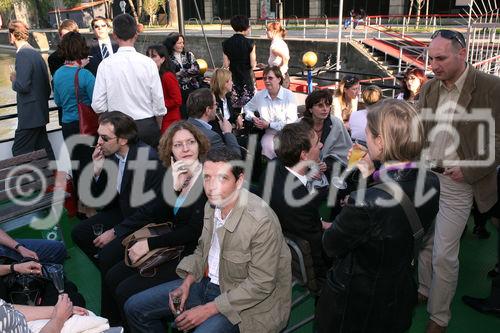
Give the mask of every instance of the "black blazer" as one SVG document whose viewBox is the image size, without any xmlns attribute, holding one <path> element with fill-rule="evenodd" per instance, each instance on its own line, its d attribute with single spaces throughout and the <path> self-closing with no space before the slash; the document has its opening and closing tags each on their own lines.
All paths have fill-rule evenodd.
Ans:
<svg viewBox="0 0 500 333">
<path fill-rule="evenodd" d="M 89 45 L 89 55 L 90 57 L 89 62 L 85 68 L 91 72 L 92 72 L 94 76 L 96 76 L 98 67 L 100 63 L 103 59 L 102 60 L 102 55 L 98 40 L 95 38 L 90 41 Z M 116 53 L 119 47 L 117 43 L 111 39 L 112 49 L 113 49 L 113 53 Z"/>
<path fill-rule="evenodd" d="M 279 218 L 284 234 L 290 234 L 308 241 L 310 245 L 314 268 L 316 276 L 320 280 L 325 278 L 329 264 L 329 260 L 323 252 L 321 242 L 323 233 L 319 210 L 321 202 L 319 195 L 311 195 L 307 189 L 296 177 L 288 171 L 282 163 L 278 160 L 270 163 L 275 163 L 275 172 L 271 192 L 271 196 L 270 205 Z M 295 207 L 286 201 L 286 196 L 290 195 L 290 191 L 286 191 L 285 186 L 287 177 L 292 177 L 300 186 L 295 187 L 291 194 L 295 200 L 300 200 L 305 198 L 311 196 L 311 200 L 306 204 Z M 263 190 L 263 195 L 266 195 Z"/>
<path fill-rule="evenodd" d="M 139 209 L 141 206 L 153 204 L 154 200 L 161 198 L 161 189 L 163 178 L 165 174 L 165 169 L 159 159 L 156 150 L 144 143 L 130 144 L 121 184 L 120 193 L 116 192 L 116 194 L 112 201 L 103 208 L 105 210 L 117 210 L 123 217 L 132 218 L 138 220 L 142 220 L 142 211 Z M 132 188 L 135 170 L 130 168 L 130 161 L 137 161 L 138 148 L 148 149 L 148 160 L 143 162 L 156 161 L 157 167 L 153 170 L 148 168 L 144 180 L 144 184 L 143 189 L 135 188 L 133 193 Z M 92 182 L 91 188 L 91 192 L 94 197 L 99 196 L 105 189 L 108 182 L 116 189 L 116 175 L 108 175 L 107 171 L 104 169 L 97 180 Z M 148 191 L 152 189 L 155 193 L 155 199 L 138 207 L 132 206 L 133 200 L 138 201 L 138 196 Z M 140 226 L 135 229 L 131 228 L 131 226 L 120 223 L 114 227 L 116 235 L 120 237 L 137 230 Z M 113 155 L 107 158 L 118 165 L 118 159 Z"/>
</svg>

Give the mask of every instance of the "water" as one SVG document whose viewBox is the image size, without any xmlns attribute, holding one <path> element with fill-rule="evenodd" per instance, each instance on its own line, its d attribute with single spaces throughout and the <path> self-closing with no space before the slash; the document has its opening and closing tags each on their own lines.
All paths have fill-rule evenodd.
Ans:
<svg viewBox="0 0 500 333">
<path fill-rule="evenodd" d="M 1 50 L 0 53 L 0 105 L 16 103 L 16 93 L 12 90 L 10 78 L 10 70 L 9 66 L 15 64 L 15 51 Z M 0 140 L 6 140 L 14 138 L 14 132 L 17 127 L 17 118 L 2 120 L 0 123 Z M 50 130 L 59 128 L 57 116 L 57 111 L 50 112 L 50 122 L 47 127 L 47 130 Z M 16 114 L 16 107 L 10 107 L 8 108 L 0 108 L 0 115 Z M 48 55 L 46 53 L 42 55 L 45 60 L 47 60 Z M 52 100 L 49 105 L 54 106 Z"/>
</svg>

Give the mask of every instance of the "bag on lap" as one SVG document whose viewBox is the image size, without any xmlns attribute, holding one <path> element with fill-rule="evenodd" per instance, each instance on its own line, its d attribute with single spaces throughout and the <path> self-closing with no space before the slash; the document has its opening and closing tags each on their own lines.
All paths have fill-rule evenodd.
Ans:
<svg viewBox="0 0 500 333">
<path fill-rule="evenodd" d="M 178 246 L 159 248 L 151 250 L 142 257 L 136 262 L 132 263 L 128 255 L 129 249 L 136 243 L 141 240 L 147 240 L 148 238 L 155 237 L 172 232 L 173 228 L 171 223 L 156 224 L 152 223 L 145 226 L 127 237 L 122 241 L 125 251 L 124 261 L 127 266 L 138 269 L 141 276 L 146 277 L 152 277 L 156 275 L 156 271 L 158 266 L 168 261 L 179 259 L 184 248 L 184 246 Z"/>
</svg>

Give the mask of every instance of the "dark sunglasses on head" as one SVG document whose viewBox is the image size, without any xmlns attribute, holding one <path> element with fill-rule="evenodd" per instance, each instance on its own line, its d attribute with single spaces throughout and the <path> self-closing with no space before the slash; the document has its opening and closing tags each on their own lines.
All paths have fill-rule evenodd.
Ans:
<svg viewBox="0 0 500 333">
<path fill-rule="evenodd" d="M 346 76 L 344 79 L 345 83 L 345 87 L 348 88 L 354 85 L 360 81 L 355 77 L 353 76 Z"/>
<path fill-rule="evenodd" d="M 466 44 L 464 36 L 460 33 L 456 31 L 452 30 L 451 30 L 441 29 L 443 30 L 438 30 L 433 33 L 431 37 L 431 41 L 432 40 L 439 36 L 449 40 L 455 40 L 464 48 L 466 47 L 465 43 Z"/>
</svg>

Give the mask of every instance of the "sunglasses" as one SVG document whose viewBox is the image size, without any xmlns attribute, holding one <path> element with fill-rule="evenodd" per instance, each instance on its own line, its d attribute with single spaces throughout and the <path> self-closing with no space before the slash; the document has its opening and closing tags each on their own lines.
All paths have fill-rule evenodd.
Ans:
<svg viewBox="0 0 500 333">
<path fill-rule="evenodd" d="M 100 138 L 105 142 L 107 142 L 113 139 L 117 139 L 119 137 L 108 137 L 105 135 L 99 135 Z"/>
<path fill-rule="evenodd" d="M 433 33 L 431 37 L 431 41 L 432 40 L 439 36 L 449 40 L 455 40 L 464 48 L 466 47 L 465 43 L 466 44 L 464 36 L 460 33 L 456 31 L 452 30 L 451 30 L 441 29 L 443 30 L 438 30 Z"/>
<path fill-rule="evenodd" d="M 103 25 L 94 25 L 94 29 L 100 28 L 104 28 L 108 26 L 105 24 L 101 24 Z"/>
</svg>

